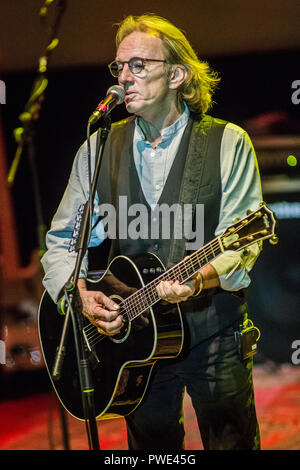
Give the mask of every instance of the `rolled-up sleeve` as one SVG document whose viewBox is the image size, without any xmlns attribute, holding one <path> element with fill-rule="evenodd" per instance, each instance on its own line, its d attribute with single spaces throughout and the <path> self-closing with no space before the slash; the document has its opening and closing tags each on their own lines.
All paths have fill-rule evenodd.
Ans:
<svg viewBox="0 0 300 470">
<path fill-rule="evenodd" d="M 221 234 L 232 224 L 235 217 L 243 218 L 246 216 L 247 210 L 257 210 L 262 199 L 261 183 L 257 161 L 254 149 L 248 134 L 241 128 L 233 124 L 229 123 L 225 128 L 222 140 L 221 149 L 221 171 L 222 193 L 219 222 L 215 232 L 216 237 Z M 256 243 L 248 247 L 248 253 L 246 254 L 241 251 L 235 251 L 229 250 L 222 254 L 211 263 L 219 275 L 220 284 L 223 289 L 231 291 L 236 291 L 248 287 L 251 281 L 249 274 L 255 263 L 261 250 L 261 244 Z"/>
</svg>

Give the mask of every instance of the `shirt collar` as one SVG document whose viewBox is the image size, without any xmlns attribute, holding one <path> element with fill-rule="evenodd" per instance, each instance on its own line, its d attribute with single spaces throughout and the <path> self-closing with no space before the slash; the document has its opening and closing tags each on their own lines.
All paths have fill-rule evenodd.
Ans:
<svg viewBox="0 0 300 470">
<path fill-rule="evenodd" d="M 161 142 L 171 138 L 172 137 L 177 134 L 177 132 L 181 129 L 187 124 L 190 114 L 189 109 L 186 103 L 184 101 L 184 110 L 181 116 L 171 125 L 167 127 L 162 130 L 162 138 Z M 135 121 L 136 129 L 138 133 L 139 139 L 144 140 L 145 140 L 145 137 L 143 132 L 140 126 L 140 119 L 138 116 Z"/>
</svg>

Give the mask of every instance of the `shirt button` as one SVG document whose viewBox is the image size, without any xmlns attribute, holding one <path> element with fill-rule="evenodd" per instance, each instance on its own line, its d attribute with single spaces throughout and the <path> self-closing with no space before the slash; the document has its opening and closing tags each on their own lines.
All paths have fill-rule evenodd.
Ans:
<svg viewBox="0 0 300 470">
<path fill-rule="evenodd" d="M 150 154 L 151 157 L 154 157 L 155 156 L 155 152 L 153 150 Z"/>
<path fill-rule="evenodd" d="M 160 189 L 160 185 L 158 184 L 156 184 L 155 187 L 156 190 L 159 190 Z"/>
</svg>

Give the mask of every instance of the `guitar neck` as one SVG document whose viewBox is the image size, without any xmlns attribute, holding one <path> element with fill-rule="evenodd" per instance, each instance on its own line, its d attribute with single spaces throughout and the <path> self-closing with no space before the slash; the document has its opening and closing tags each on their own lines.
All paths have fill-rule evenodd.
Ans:
<svg viewBox="0 0 300 470">
<path fill-rule="evenodd" d="M 124 306 L 127 312 L 129 321 L 130 319 L 131 321 L 160 300 L 156 290 L 157 285 L 162 281 L 169 280 L 173 281 L 177 280 L 181 283 L 188 281 L 191 277 L 203 267 L 219 255 L 223 250 L 221 242 L 221 237 L 217 237 L 200 249 L 195 252 L 191 255 L 163 273 L 148 284 L 124 300 Z"/>
</svg>

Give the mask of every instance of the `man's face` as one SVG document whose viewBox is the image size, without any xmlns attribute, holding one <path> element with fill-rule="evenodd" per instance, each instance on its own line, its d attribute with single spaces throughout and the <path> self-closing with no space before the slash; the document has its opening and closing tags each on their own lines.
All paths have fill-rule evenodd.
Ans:
<svg viewBox="0 0 300 470">
<path fill-rule="evenodd" d="M 128 63 L 124 64 L 122 72 L 118 79 L 121 86 L 123 86 L 126 92 L 125 103 L 128 112 L 133 113 L 150 121 L 169 108 L 172 99 L 168 83 L 166 68 L 164 62 L 146 62 L 145 67 L 142 72 L 136 75 L 130 71 Z M 133 32 L 122 41 L 117 52 L 116 60 L 122 62 L 126 62 L 135 57 L 150 59 L 165 60 L 165 56 L 163 47 L 162 40 L 147 33 L 139 32 Z"/>
</svg>

